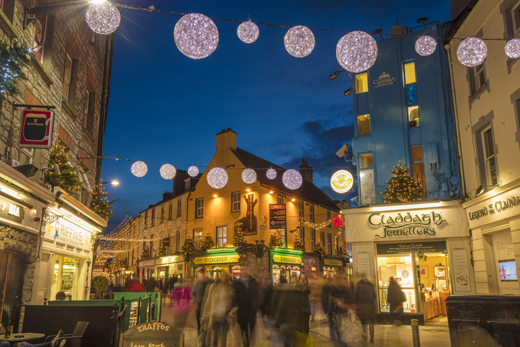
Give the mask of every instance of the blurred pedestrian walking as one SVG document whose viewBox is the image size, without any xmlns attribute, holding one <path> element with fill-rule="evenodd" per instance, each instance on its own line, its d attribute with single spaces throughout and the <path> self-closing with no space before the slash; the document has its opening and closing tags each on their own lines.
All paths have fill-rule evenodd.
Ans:
<svg viewBox="0 0 520 347">
<path fill-rule="evenodd" d="M 200 332 L 200 325 L 201 307 L 203 302 L 204 296 L 207 286 L 214 282 L 208 278 L 203 267 L 197 270 L 196 274 L 198 278 L 193 288 L 192 295 L 193 301 L 196 307 L 196 316 L 198 332 Z"/>
<path fill-rule="evenodd" d="M 375 320 L 376 307 L 375 303 L 376 297 L 375 288 L 373 284 L 368 281 L 365 274 L 361 274 L 361 280 L 356 284 L 355 291 L 355 296 L 354 301 L 356 308 L 356 312 L 363 326 L 363 337 L 367 337 L 367 326 L 368 324 L 370 340 L 372 343 L 374 339 L 375 326 L 374 328 Z"/>
<path fill-rule="evenodd" d="M 241 275 L 239 279 L 233 282 L 235 297 L 235 304 L 238 308 L 237 315 L 237 320 L 239 324 L 241 332 L 243 344 L 244 347 L 250 347 L 250 338 L 255 326 L 258 306 L 258 282 L 250 275 L 248 266 L 242 266 L 240 270 L 241 271 Z"/>
<path fill-rule="evenodd" d="M 347 320 L 349 311 L 353 303 L 353 294 L 349 285 L 345 277 L 341 275 L 337 275 L 334 279 L 332 285 L 330 286 L 329 303 L 329 321 L 331 341 L 335 347 L 346 347 L 346 337 L 348 333 L 347 329 L 348 325 L 344 324 Z"/>
<path fill-rule="evenodd" d="M 295 287 L 298 297 L 297 318 L 297 322 L 298 330 L 306 337 L 308 336 L 310 329 L 310 324 L 311 308 L 309 296 L 311 292 L 311 288 L 306 274 L 302 272 L 299 277 L 298 282 Z"/>
<path fill-rule="evenodd" d="M 390 314 L 392 315 L 393 319 L 395 325 L 399 326 L 402 324 L 403 312 L 403 307 L 402 303 L 406 300 L 406 295 L 402 292 L 401 288 L 393 276 L 390 278 L 390 282 L 388 288 L 388 293 L 387 300 L 390 304 Z"/>
</svg>

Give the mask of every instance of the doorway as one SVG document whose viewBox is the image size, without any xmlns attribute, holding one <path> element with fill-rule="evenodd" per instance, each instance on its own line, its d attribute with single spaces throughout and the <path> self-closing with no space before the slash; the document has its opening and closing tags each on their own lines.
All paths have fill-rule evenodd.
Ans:
<svg viewBox="0 0 520 347">
<path fill-rule="evenodd" d="M 25 264 L 22 256 L 18 254 L 6 252 L 0 252 L 0 319 L 2 326 L 7 327 L 11 320 L 12 320 L 15 307 L 15 298 L 18 297 L 20 302 L 22 295 L 23 288 L 24 266 Z"/>
</svg>

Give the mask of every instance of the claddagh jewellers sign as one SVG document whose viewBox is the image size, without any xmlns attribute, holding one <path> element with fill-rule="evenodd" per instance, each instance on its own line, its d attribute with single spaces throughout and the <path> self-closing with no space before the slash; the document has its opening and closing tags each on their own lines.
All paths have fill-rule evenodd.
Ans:
<svg viewBox="0 0 520 347">
<path fill-rule="evenodd" d="M 408 236 L 406 237 L 434 237 L 436 234 L 436 228 L 446 223 L 447 223 L 440 213 L 433 211 L 428 213 L 406 212 L 387 214 L 377 213 L 373 213 L 368 217 L 368 221 L 371 226 L 381 228 L 383 229 L 381 233 L 374 235 L 378 238 L 382 239 L 387 238 Z"/>
</svg>

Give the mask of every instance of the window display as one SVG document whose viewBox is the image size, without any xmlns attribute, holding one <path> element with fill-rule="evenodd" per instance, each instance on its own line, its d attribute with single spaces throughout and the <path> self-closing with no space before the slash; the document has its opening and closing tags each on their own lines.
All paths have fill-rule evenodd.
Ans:
<svg viewBox="0 0 520 347">
<path fill-rule="evenodd" d="M 56 293 L 62 291 L 73 300 L 78 300 L 78 286 L 79 264 L 79 260 L 62 256 L 55 255 L 55 262 L 51 292 L 51 300 L 55 300 Z"/>
<path fill-rule="evenodd" d="M 279 284 L 281 277 L 285 277 L 288 283 L 295 283 L 298 279 L 301 271 L 299 266 L 283 265 L 278 265 L 274 264 L 272 270 L 272 274 L 273 284 Z"/>
<path fill-rule="evenodd" d="M 378 267 L 379 283 L 380 308 L 381 312 L 390 312 L 390 305 L 387 300 L 388 290 L 388 286 L 390 282 L 390 277 L 394 277 L 405 295 L 406 300 L 403 304 L 404 313 L 413 313 L 417 312 L 416 297 L 415 290 L 414 273 L 411 255 L 402 255 L 397 257 L 378 257 L 377 262 Z"/>
</svg>

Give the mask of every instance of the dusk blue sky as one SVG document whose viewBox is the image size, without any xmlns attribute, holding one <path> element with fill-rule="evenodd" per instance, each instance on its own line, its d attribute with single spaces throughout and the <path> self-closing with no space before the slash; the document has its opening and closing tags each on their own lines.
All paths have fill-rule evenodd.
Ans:
<svg viewBox="0 0 520 347">
<path fill-rule="evenodd" d="M 349 31 L 362 30 L 369 32 L 382 26 L 384 33 L 388 33 L 396 21 L 409 27 L 417 26 L 417 18 L 424 17 L 442 23 L 451 19 L 449 0 L 378 1 L 322 0 L 280 0 L 246 1 L 241 0 L 151 1 L 134 0 L 119 2 L 148 8 L 151 4 L 157 9 L 189 13 L 201 13 L 211 17 L 247 20 L 249 14 L 253 21 L 287 25 L 304 25 L 310 27 L 346 31 L 342 33 L 314 31 L 316 42 L 315 50 L 307 58 L 295 58 L 288 54 L 282 42 L 288 28 L 261 26 L 259 39 L 254 44 L 245 44 L 238 39 L 236 32 L 239 23 L 216 21 L 220 38 L 217 50 L 206 59 L 193 60 L 181 54 L 174 43 L 173 30 L 181 15 L 122 9 L 121 25 L 116 32 L 109 110 L 104 140 L 104 155 L 128 159 L 174 164 L 178 169 L 187 169 L 187 165 L 206 166 L 215 153 L 215 133 L 230 127 L 237 133 L 237 146 L 283 167 L 297 169 L 304 157 L 314 169 L 314 183 L 337 201 L 357 196 L 357 185 L 352 193 L 345 195 L 333 193 L 329 185 L 330 176 L 337 168 L 346 166 L 345 160 L 336 156 L 336 151 L 353 137 L 352 96 L 345 97 L 342 93 L 353 85 L 345 72 L 333 81 L 328 78 L 331 73 L 342 69 L 334 56 L 338 40 Z M 158 165 L 148 164 L 149 171 L 145 177 L 137 178 L 130 173 L 131 162 L 103 159 L 103 181 L 120 180 L 120 186 L 106 186 L 111 200 L 120 198 L 113 206 L 115 211 L 106 232 L 113 230 L 128 215 L 134 215 L 161 200 L 164 191 L 171 191 L 172 183 L 161 178 Z"/>
</svg>

